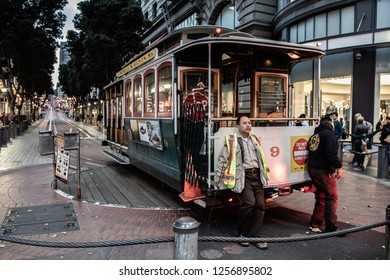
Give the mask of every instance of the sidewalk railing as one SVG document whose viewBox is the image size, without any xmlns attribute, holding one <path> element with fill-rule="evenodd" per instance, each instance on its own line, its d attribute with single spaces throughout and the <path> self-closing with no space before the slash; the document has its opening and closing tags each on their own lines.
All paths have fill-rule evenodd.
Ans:
<svg viewBox="0 0 390 280">
<path fill-rule="evenodd" d="M 385 214 L 386 220 L 384 221 L 368 225 L 358 226 L 352 228 L 331 232 L 291 237 L 272 237 L 268 238 L 256 237 L 222 237 L 204 236 L 198 237 L 199 225 L 201 224 L 191 217 L 180 217 L 173 225 L 174 237 L 168 237 L 146 238 L 134 240 L 123 240 L 95 242 L 55 242 L 37 241 L 9 236 L 0 233 L 0 240 L 15 243 L 32 246 L 58 248 L 87 248 L 110 247 L 157 243 L 174 242 L 174 260 L 196 260 L 198 257 L 198 242 L 251 242 L 255 243 L 260 242 L 279 243 L 307 241 L 332 237 L 340 236 L 382 226 L 386 226 L 385 231 L 385 259 L 390 261 L 390 205 L 387 205 Z"/>
<path fill-rule="evenodd" d="M 351 149 L 349 152 L 353 154 L 364 155 L 372 155 L 377 154 L 377 172 L 376 177 L 380 179 L 387 179 L 389 175 L 390 170 L 389 169 L 389 161 L 390 153 L 389 149 L 390 145 L 383 145 L 379 143 L 373 143 L 373 147 L 374 145 L 379 150 L 368 153 L 360 152 L 355 151 Z M 339 144 L 338 154 L 341 161 L 343 161 L 343 156 L 345 147 L 351 146 L 351 145 L 350 141 L 340 141 Z M 370 166 L 370 162 L 372 159 L 372 157 L 370 157 L 369 164 Z"/>
</svg>

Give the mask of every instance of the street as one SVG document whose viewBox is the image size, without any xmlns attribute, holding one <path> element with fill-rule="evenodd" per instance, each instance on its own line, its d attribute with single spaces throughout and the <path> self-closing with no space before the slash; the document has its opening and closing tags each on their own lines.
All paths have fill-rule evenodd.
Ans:
<svg viewBox="0 0 390 280">
<path fill-rule="evenodd" d="M 74 208 L 77 228 L 70 230 L 50 231 L 46 233 L 39 231 L 14 235 L 25 239 L 55 242 L 84 242 L 128 240 L 152 237 L 165 237 L 173 236 L 172 225 L 179 217 L 190 216 L 201 222 L 199 236 L 234 237 L 237 218 L 237 209 L 200 209 L 193 205 L 183 203 L 178 195 L 134 167 L 124 165 L 120 165 L 103 153 L 109 147 L 101 145 L 102 135 L 93 125 L 73 121 L 67 118 L 60 112 L 48 112 L 45 119 L 32 124 L 24 134 L 14 139 L 6 148 L 2 148 L 0 154 L 0 218 L 5 227 L 4 219 L 12 208 L 71 203 Z M 269 243 L 269 249 L 263 252 L 252 246 L 244 248 L 233 242 L 199 242 L 199 259 L 210 260 L 329 260 L 385 260 L 385 227 L 383 226 L 349 234 L 344 238 L 335 237 L 306 241 Z M 345 177 L 338 181 L 339 191 L 338 218 L 341 230 L 385 221 L 385 207 L 390 204 L 390 181 L 377 179 L 366 175 L 348 170 L 348 166 L 345 162 Z M 62 259 L 101 260 L 133 259 L 140 260 L 157 259 L 173 260 L 173 243 L 169 242 L 98 248 L 50 248 L 30 246 L 7 242 L 0 242 L 0 260 L 12 259 L 23 260 L 29 259 L 56 260 Z M 265 217 L 263 238 L 282 237 L 288 238 L 310 235 L 308 225 L 315 198 L 312 193 L 295 192 L 289 196 L 279 197 L 268 203 Z M 51 129 L 59 134 L 68 131 L 80 131 L 81 145 L 81 179 L 82 198 L 79 202 L 75 197 L 76 185 L 76 161 L 72 153 L 69 185 L 59 182 L 59 190 L 52 190 L 51 185 L 54 178 L 52 156 L 41 156 L 37 150 L 39 130 Z"/>
</svg>

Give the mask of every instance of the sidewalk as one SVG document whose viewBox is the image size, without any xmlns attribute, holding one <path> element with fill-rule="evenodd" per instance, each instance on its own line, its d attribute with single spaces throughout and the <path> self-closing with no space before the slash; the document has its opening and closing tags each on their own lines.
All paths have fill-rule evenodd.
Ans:
<svg viewBox="0 0 390 280">
<path fill-rule="evenodd" d="M 16 207 L 72 203 L 75 210 L 80 230 L 65 232 L 17 236 L 40 241 L 63 242 L 87 242 L 137 239 L 141 238 L 173 236 L 172 225 L 178 218 L 192 214 L 184 209 L 166 209 L 152 210 L 145 208 L 131 208 L 104 206 L 75 200 L 55 192 L 50 186 L 53 176 L 52 156 L 42 157 L 36 149 L 39 131 L 44 128 L 44 121 L 31 125 L 25 134 L 16 138 L 5 148 L 0 152 L 0 221 L 6 216 L 10 208 Z M 117 247 L 82 249 L 62 249 L 27 246 L 6 242 L 0 248 L 0 259 L 81 259 L 85 260 L 94 259 L 173 259 L 173 243 L 162 243 Z"/>
<path fill-rule="evenodd" d="M 62 242 L 91 242 L 139 239 L 153 237 L 173 237 L 172 225 L 180 217 L 191 216 L 201 222 L 199 236 L 234 236 L 236 215 L 232 213 L 230 217 L 218 210 L 204 213 L 181 208 L 164 209 L 131 207 L 116 207 L 96 204 L 92 202 L 78 201 L 53 190 L 50 186 L 53 176 L 52 156 L 44 157 L 40 156 L 36 149 L 39 130 L 44 129 L 44 121 L 33 124 L 23 135 L 18 137 L 0 153 L 0 221 L 6 216 L 11 208 L 73 203 L 79 229 L 53 233 L 25 234 L 17 237 L 39 241 Z M 270 243 L 268 251 L 261 251 L 252 246 L 244 248 L 230 242 L 199 242 L 199 259 L 357 259 L 383 259 L 384 250 L 383 246 L 384 226 L 345 238 L 322 239 L 314 241 L 290 243 Z M 84 248 L 66 249 L 29 246 L 0 241 L 0 259 L 87 260 L 130 260 L 169 260 L 173 259 L 173 242 L 98 248 Z M 340 195 L 338 212 L 340 224 L 343 228 L 380 222 L 385 219 L 385 206 L 390 204 L 390 181 L 380 180 L 360 173 L 346 171 L 343 179 L 338 182 Z M 264 237 L 298 236 L 307 234 L 307 223 L 313 207 L 314 199 L 311 193 L 295 192 L 289 196 L 277 198 L 267 205 L 264 230 Z"/>
</svg>

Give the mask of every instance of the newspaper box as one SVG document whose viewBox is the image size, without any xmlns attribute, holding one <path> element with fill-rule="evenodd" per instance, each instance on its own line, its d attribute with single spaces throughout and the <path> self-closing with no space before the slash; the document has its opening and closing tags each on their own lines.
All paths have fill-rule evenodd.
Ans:
<svg viewBox="0 0 390 280">
<path fill-rule="evenodd" d="M 39 131 L 39 138 L 38 149 L 41 156 L 47 155 L 54 154 L 54 139 L 52 135 L 52 131 L 50 130 L 45 130 L 43 131 Z"/>
<path fill-rule="evenodd" d="M 79 146 L 78 143 L 78 132 L 64 132 L 64 150 L 77 150 Z"/>
</svg>

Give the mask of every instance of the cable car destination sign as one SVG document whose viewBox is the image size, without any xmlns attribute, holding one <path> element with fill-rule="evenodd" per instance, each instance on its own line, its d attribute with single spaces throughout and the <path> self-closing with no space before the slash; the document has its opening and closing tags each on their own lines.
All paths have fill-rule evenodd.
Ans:
<svg viewBox="0 0 390 280">
<path fill-rule="evenodd" d="M 150 51 L 125 67 L 119 71 L 116 75 L 118 78 L 135 69 L 136 68 L 137 68 L 151 60 L 155 58 L 156 53 L 156 49 L 154 49 Z"/>
</svg>

